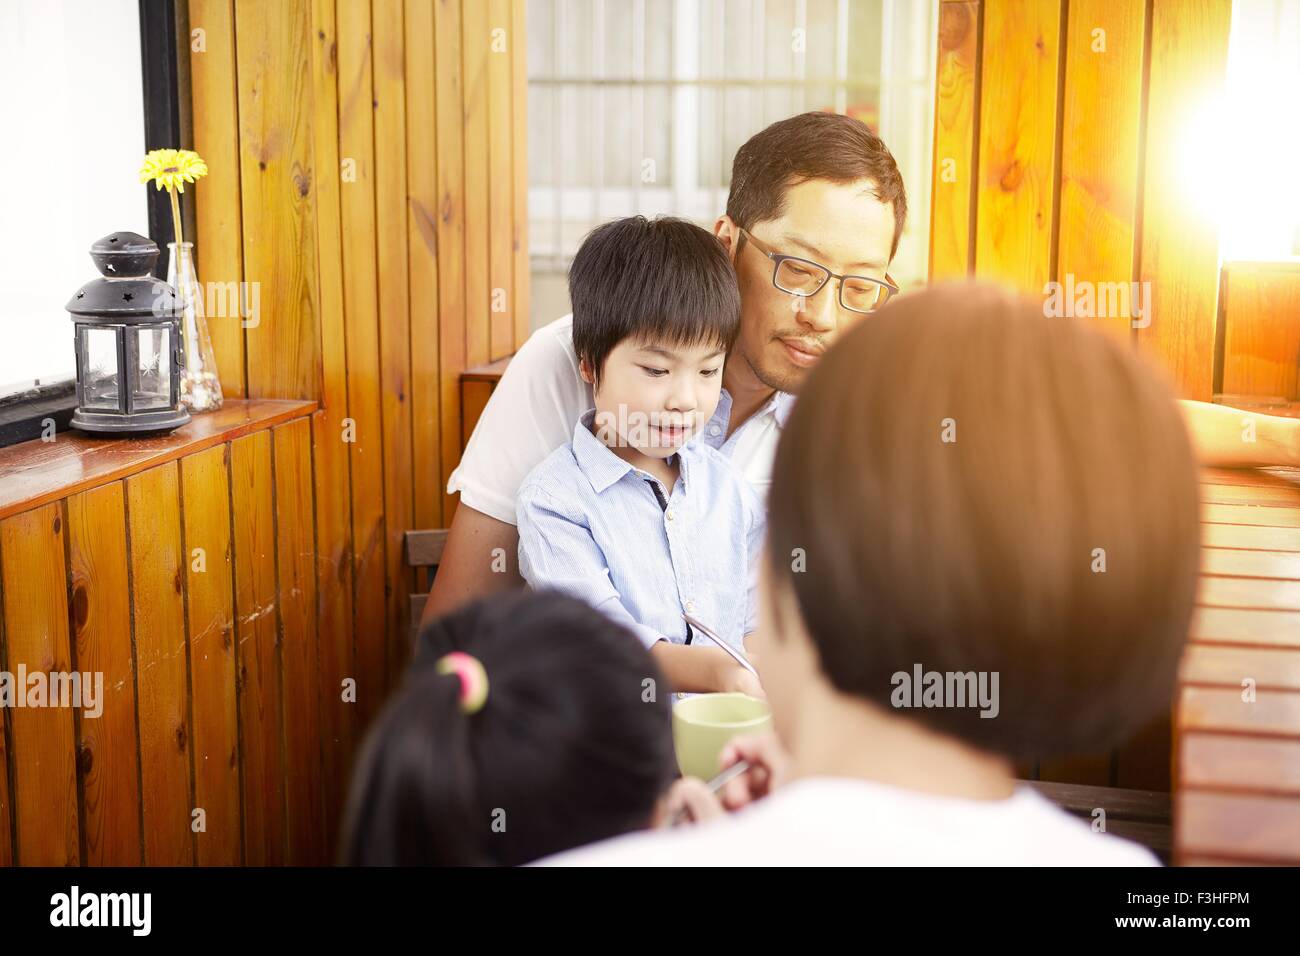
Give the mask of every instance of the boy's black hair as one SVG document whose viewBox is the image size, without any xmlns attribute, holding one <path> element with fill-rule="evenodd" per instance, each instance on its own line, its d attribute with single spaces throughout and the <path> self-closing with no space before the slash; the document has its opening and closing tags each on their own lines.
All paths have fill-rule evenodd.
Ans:
<svg viewBox="0 0 1300 956">
<path fill-rule="evenodd" d="M 587 360 L 598 383 L 605 360 L 617 345 L 628 338 L 680 347 L 714 342 L 729 352 L 739 334 L 740 296 L 731 262 L 721 243 L 708 231 L 678 218 L 664 217 L 648 220 L 640 215 L 607 222 L 590 232 L 579 249 L 569 270 L 569 288 L 573 314 L 573 341 L 578 358 Z"/>
<path fill-rule="evenodd" d="M 342 862 L 352 865 L 517 865 L 650 825 L 657 798 L 669 787 L 676 773 L 667 685 L 649 654 L 634 635 L 583 602 L 556 592 L 526 591 L 479 601 L 425 625 L 404 684 L 386 706 L 367 738 L 353 777 L 341 846 Z M 469 716 L 461 710 L 459 677 L 437 673 L 436 662 L 450 651 L 463 651 L 481 661 L 490 684 L 485 706 Z"/>
</svg>

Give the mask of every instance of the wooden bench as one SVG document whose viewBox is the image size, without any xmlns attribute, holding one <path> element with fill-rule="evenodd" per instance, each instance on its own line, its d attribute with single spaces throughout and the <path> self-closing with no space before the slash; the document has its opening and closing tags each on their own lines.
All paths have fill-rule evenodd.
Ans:
<svg viewBox="0 0 1300 956">
<path fill-rule="evenodd" d="M 1275 468 L 1251 470 L 1204 469 L 1201 476 L 1202 522 L 1202 568 L 1197 610 L 1179 674 L 1175 735 L 1175 862 L 1181 865 L 1300 864 L 1300 470 Z M 1271 414 L 1300 415 L 1300 405 L 1259 409 Z"/>
<path fill-rule="evenodd" d="M 445 529 L 407 531 L 404 535 L 404 553 L 406 564 L 416 570 L 417 586 L 423 589 L 410 595 L 411 648 L 414 648 L 428 594 L 440 563 L 449 532 Z"/>
</svg>

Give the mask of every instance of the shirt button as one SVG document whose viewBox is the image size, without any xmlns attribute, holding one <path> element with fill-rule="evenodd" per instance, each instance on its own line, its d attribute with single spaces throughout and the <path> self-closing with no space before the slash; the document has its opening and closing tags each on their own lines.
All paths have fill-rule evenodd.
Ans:
<svg viewBox="0 0 1300 956">
<path fill-rule="evenodd" d="M 716 437 L 721 433 L 721 428 L 717 425 L 711 425 L 708 430 L 710 435 Z"/>
<path fill-rule="evenodd" d="M 671 521 L 674 519 L 674 512 L 670 509 L 665 512 L 665 516 L 666 520 Z"/>
<path fill-rule="evenodd" d="M 695 606 L 694 601 L 688 600 L 685 605 L 686 612 L 693 614 L 695 610 Z"/>
</svg>

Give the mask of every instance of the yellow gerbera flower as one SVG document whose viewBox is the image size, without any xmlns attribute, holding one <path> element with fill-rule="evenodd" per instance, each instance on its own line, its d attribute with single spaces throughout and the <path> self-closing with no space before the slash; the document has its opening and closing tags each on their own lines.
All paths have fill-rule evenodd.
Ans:
<svg viewBox="0 0 1300 956">
<path fill-rule="evenodd" d="M 140 183 L 146 183 L 152 180 L 158 190 L 166 189 L 184 193 L 184 182 L 194 182 L 208 173 L 208 167 L 198 154 L 190 150 L 158 149 L 150 152 L 145 156 L 140 173 Z"/>
</svg>

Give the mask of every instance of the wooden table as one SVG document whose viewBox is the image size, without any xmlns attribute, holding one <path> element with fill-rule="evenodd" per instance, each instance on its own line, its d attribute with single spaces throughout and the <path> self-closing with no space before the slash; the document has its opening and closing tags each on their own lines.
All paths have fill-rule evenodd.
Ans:
<svg viewBox="0 0 1300 956">
<path fill-rule="evenodd" d="M 1241 470 L 1207 469 L 1202 473 L 1202 579 L 1192 634 L 1179 674 L 1174 727 L 1174 862 L 1183 865 L 1250 863 L 1300 864 L 1300 469 Z"/>
</svg>

